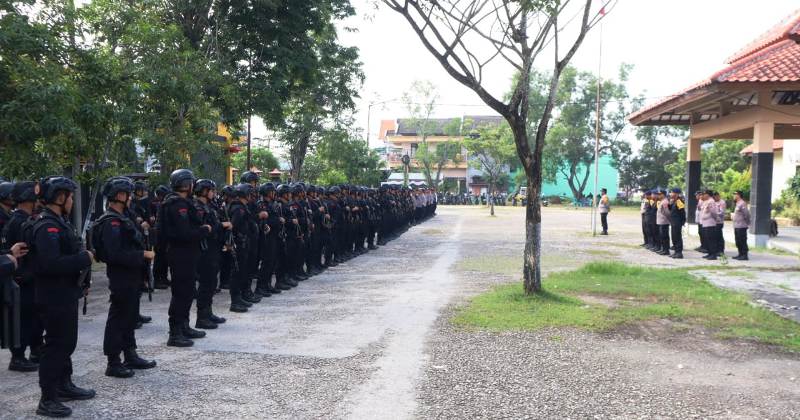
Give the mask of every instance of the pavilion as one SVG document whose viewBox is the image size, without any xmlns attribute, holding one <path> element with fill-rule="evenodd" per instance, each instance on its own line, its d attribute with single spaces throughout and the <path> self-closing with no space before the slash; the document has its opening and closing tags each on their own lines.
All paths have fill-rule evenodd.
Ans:
<svg viewBox="0 0 800 420">
<path fill-rule="evenodd" d="M 680 125 L 689 127 L 686 173 L 689 223 L 695 223 L 694 216 L 697 203 L 693 193 L 701 188 L 701 142 L 710 139 L 753 139 L 752 177 L 750 205 L 753 221 L 750 231 L 751 239 L 756 245 L 765 246 L 768 240 L 772 199 L 771 195 L 773 164 L 773 140 L 800 139 L 800 50 L 800 9 L 728 59 L 727 66 L 710 77 L 675 95 L 637 111 L 628 117 L 632 125 Z"/>
</svg>

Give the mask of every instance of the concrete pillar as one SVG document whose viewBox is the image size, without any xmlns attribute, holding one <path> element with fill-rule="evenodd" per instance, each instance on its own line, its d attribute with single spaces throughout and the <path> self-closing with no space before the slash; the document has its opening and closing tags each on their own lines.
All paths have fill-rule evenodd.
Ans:
<svg viewBox="0 0 800 420">
<path fill-rule="evenodd" d="M 685 195 L 687 199 L 687 219 L 689 223 L 698 223 L 695 219 L 695 211 L 698 203 L 694 193 L 699 190 L 701 186 L 701 139 L 689 137 L 687 148 L 686 186 Z"/>
<path fill-rule="evenodd" d="M 754 126 L 752 165 L 752 175 L 750 199 L 750 208 L 753 219 L 750 233 L 754 238 L 755 246 L 766 246 L 769 236 L 771 213 L 771 197 L 773 166 L 773 150 L 774 122 L 757 122 Z"/>
</svg>

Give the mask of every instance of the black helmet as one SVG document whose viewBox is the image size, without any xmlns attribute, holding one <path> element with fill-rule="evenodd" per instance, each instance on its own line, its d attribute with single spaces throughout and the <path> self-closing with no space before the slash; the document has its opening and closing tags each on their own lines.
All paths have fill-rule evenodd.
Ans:
<svg viewBox="0 0 800 420">
<path fill-rule="evenodd" d="M 36 182 L 32 181 L 22 181 L 14 184 L 13 189 L 11 194 L 11 198 L 14 202 L 18 203 L 27 202 L 33 202 L 37 201 L 36 188 Z"/>
<path fill-rule="evenodd" d="M 39 197 L 46 203 L 53 203 L 59 192 L 64 191 L 71 193 L 77 189 L 77 184 L 71 179 L 61 176 L 51 176 L 43 179 L 40 183 Z"/>
<path fill-rule="evenodd" d="M 248 198 L 252 194 L 254 189 L 252 185 L 245 183 L 240 183 L 234 187 L 234 192 L 236 197 L 244 198 Z"/>
<path fill-rule="evenodd" d="M 251 171 L 246 171 L 241 175 L 240 180 L 241 183 L 247 183 L 249 184 L 253 182 L 259 183 L 259 175 Z"/>
<path fill-rule="evenodd" d="M 167 186 L 163 185 L 159 185 L 155 190 L 155 194 L 159 197 L 163 198 L 165 196 L 170 193 L 170 190 Z"/>
<path fill-rule="evenodd" d="M 299 194 L 303 192 L 305 192 L 305 188 L 303 184 L 299 183 L 292 185 L 291 192 L 294 194 Z"/>
<path fill-rule="evenodd" d="M 269 194 L 268 193 L 276 191 L 274 184 L 271 182 L 267 182 L 259 187 L 258 191 L 261 196 L 265 196 Z"/>
<path fill-rule="evenodd" d="M 134 191 L 144 191 L 147 189 L 147 185 L 145 181 L 139 180 L 134 183 Z"/>
<path fill-rule="evenodd" d="M 317 194 L 325 194 L 325 188 L 321 186 L 317 186 L 316 189 Z"/>
<path fill-rule="evenodd" d="M 229 197 L 233 196 L 234 191 L 233 187 L 229 185 L 225 185 L 220 191 L 221 195 L 224 197 Z"/>
<path fill-rule="evenodd" d="M 194 175 L 192 171 L 187 169 L 179 169 L 172 172 L 170 176 L 170 185 L 173 190 L 190 189 L 194 183 L 195 179 Z"/>
<path fill-rule="evenodd" d="M 291 193 L 291 190 L 289 186 L 285 184 L 280 184 L 276 189 L 278 195 L 281 196 L 285 194 Z"/>
<path fill-rule="evenodd" d="M 0 201 L 4 201 L 12 199 L 11 198 L 12 192 L 14 185 L 13 183 L 6 181 L 1 183 L 0 184 Z"/>
<path fill-rule="evenodd" d="M 194 193 L 197 195 L 203 194 L 204 190 L 216 190 L 216 185 L 214 181 L 209 179 L 200 179 L 195 182 L 194 187 Z"/>
<path fill-rule="evenodd" d="M 328 189 L 328 193 L 331 194 L 337 194 L 341 193 L 341 188 L 338 186 L 333 186 Z"/>
<path fill-rule="evenodd" d="M 102 194 L 109 200 L 113 200 L 119 192 L 124 192 L 130 194 L 133 192 L 135 187 L 134 184 L 130 178 L 118 176 L 119 177 L 113 177 L 108 179 L 103 186 L 102 190 Z"/>
</svg>

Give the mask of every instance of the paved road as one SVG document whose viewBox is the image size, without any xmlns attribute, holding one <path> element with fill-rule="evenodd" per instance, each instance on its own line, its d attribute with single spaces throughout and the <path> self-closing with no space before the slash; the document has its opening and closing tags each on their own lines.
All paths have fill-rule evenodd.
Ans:
<svg viewBox="0 0 800 420">
<path fill-rule="evenodd" d="M 142 356 L 157 358 L 160 366 L 125 380 L 104 377 L 105 362 L 101 345 L 107 307 L 104 279 L 96 283 L 88 315 L 81 317 L 78 349 L 75 355 L 75 383 L 95 387 L 99 396 L 93 401 L 70 403 L 80 418 L 176 418 L 192 416 L 214 418 L 410 418 L 415 410 L 414 390 L 424 362 L 425 337 L 445 304 L 454 283 L 448 269 L 459 257 L 460 214 L 445 210 L 444 214 L 409 230 L 402 238 L 307 281 L 290 292 L 268 298 L 247 314 L 230 314 L 226 309 L 227 295 L 217 295 L 215 309 L 230 321 L 188 350 L 165 347 L 168 292 L 159 290 L 152 304 L 143 299 L 143 313 L 154 316 L 154 322 L 136 332 Z M 0 418 L 17 418 L 32 415 L 38 396 L 37 375 L 13 373 L 4 369 L 0 371 Z M 0 366 L 8 364 L 9 354 L 4 350 L 0 355 Z"/>
</svg>

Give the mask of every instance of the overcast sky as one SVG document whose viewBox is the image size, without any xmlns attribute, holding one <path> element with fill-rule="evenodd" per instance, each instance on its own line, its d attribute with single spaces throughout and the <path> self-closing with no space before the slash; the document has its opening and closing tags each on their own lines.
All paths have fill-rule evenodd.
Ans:
<svg viewBox="0 0 800 420">
<path fill-rule="evenodd" d="M 634 70 L 630 78 L 629 91 L 633 94 L 646 91 L 646 96 L 656 98 L 674 94 L 719 70 L 729 56 L 798 8 L 800 4 L 797 0 L 621 0 L 604 21 L 602 33 L 603 43 L 602 74 L 613 77 L 621 63 L 634 64 Z M 440 106 L 436 116 L 447 117 L 468 114 L 495 114 L 485 106 L 475 94 L 452 79 L 432 57 L 400 15 L 384 7 L 375 12 L 368 6 L 371 0 L 352 0 L 359 14 L 347 24 L 358 28 L 358 33 L 341 33 L 342 42 L 359 47 L 366 77 L 359 102 L 358 126 L 366 130 L 368 103 L 399 98 L 414 80 L 429 80 L 438 87 L 443 103 L 463 106 Z M 593 30 L 571 63 L 580 69 L 597 72 L 600 31 Z M 372 107 L 370 143 L 375 146 L 380 120 L 406 116 L 403 104 L 393 103 Z M 491 88 L 499 94 L 507 87 L 512 73 L 510 69 L 501 69 L 491 76 Z"/>
</svg>

